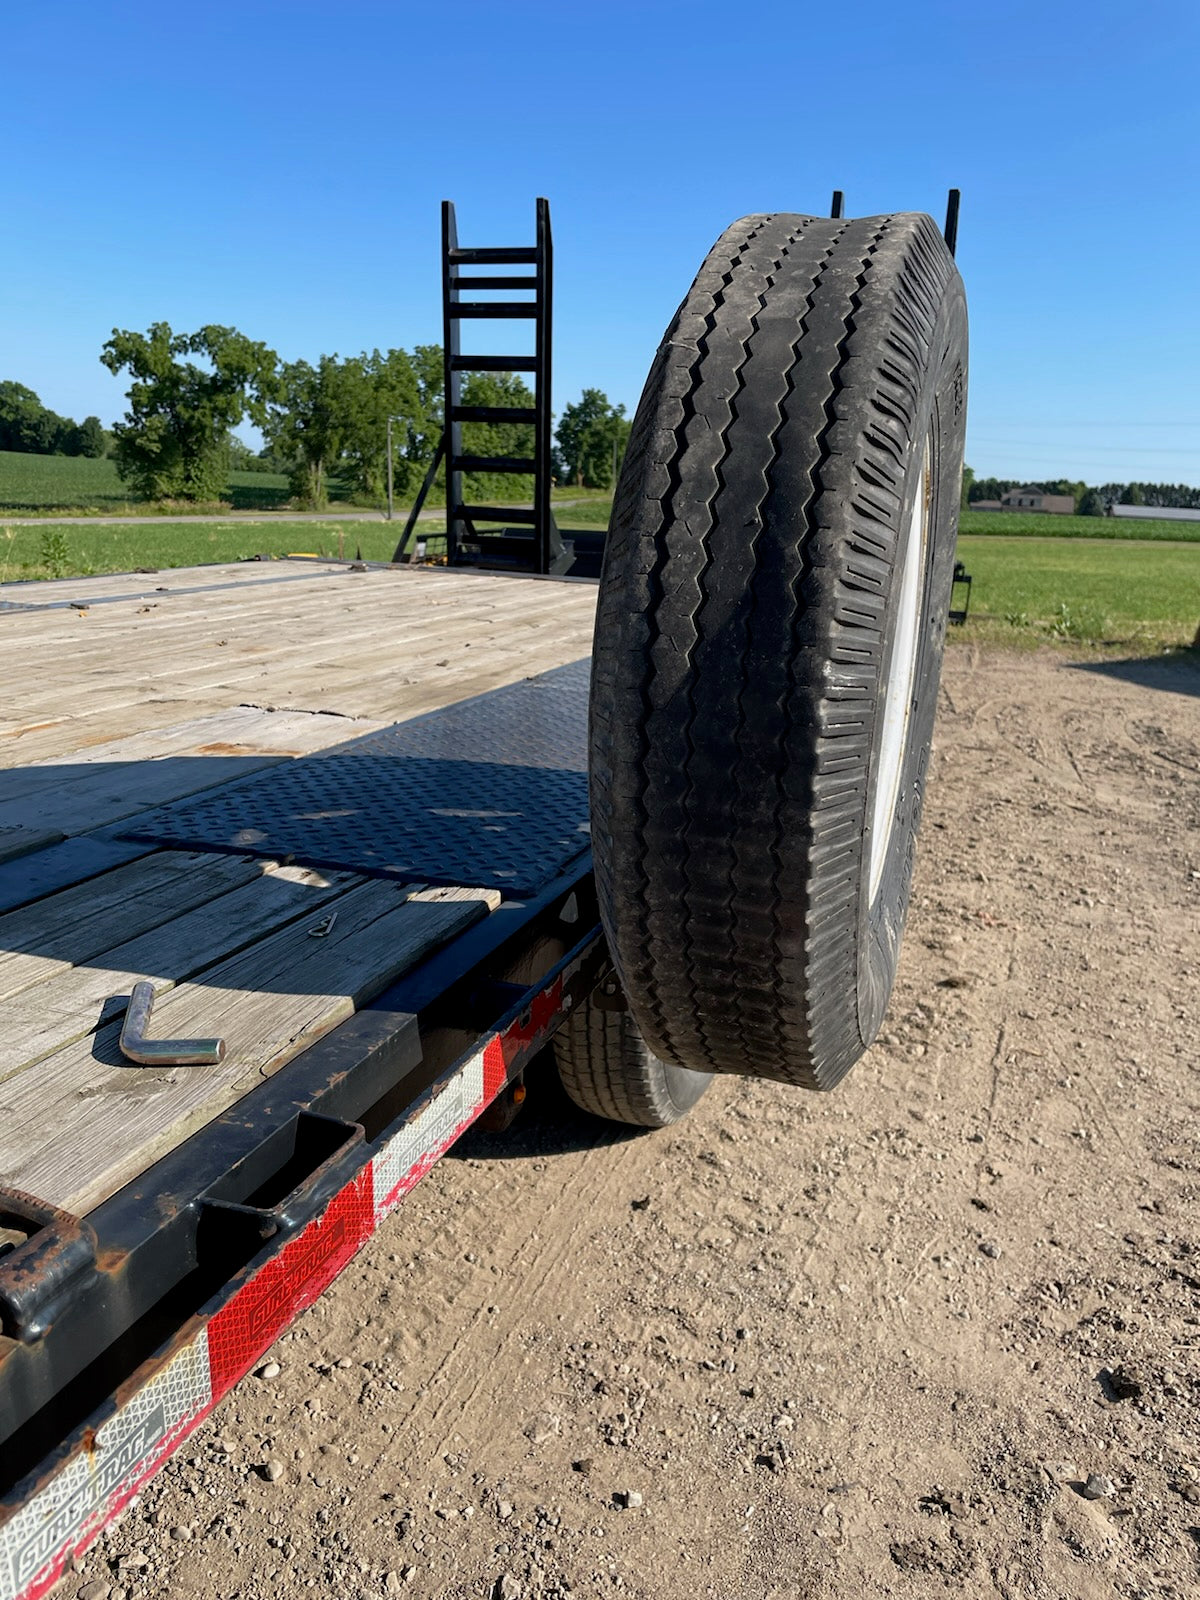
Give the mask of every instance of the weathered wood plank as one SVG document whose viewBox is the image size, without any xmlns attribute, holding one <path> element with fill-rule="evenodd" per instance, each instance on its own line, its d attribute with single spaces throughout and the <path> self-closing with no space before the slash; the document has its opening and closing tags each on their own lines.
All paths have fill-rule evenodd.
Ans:
<svg viewBox="0 0 1200 1600">
<path fill-rule="evenodd" d="M 150 855 L 0 917 L 0 1000 L 6 1000 L 68 968 L 82 964 L 197 907 L 262 876 L 265 864 L 248 859 L 184 851 L 166 851 Z"/>
<path fill-rule="evenodd" d="M 62 841 L 65 836 L 56 830 L 41 829 L 25 826 L 0 827 L 0 864 L 15 859 Z"/>
<path fill-rule="evenodd" d="M 257 706 L 239 706 L 226 711 L 190 718 L 171 725 L 90 744 L 76 751 L 49 756 L 38 764 L 0 771 L 0 805 L 81 781 L 97 781 L 90 768 L 103 765 L 115 776 L 116 769 L 164 759 L 282 759 L 311 753 L 379 727 L 378 721 L 296 711 L 276 711 Z M 4 860 L 4 831 L 0 828 L 0 860 Z"/>
<path fill-rule="evenodd" d="M 204 875 L 213 897 L 142 934 L 70 968 L 30 955 L 24 961 L 58 969 L 8 1002 L 0 1042 L 0 1082 L 123 1015 L 134 983 L 151 981 L 157 995 L 302 917 L 310 922 L 348 889 L 364 881 L 348 873 L 325 873 L 297 866 L 270 867 L 239 887 L 219 888 L 221 874 Z"/>
<path fill-rule="evenodd" d="M 401 973 L 500 902 L 493 890 L 431 888 L 405 899 L 400 887 L 375 881 L 350 891 L 338 903 L 338 921 L 326 939 L 312 939 L 304 925 L 292 925 L 168 993 L 155 1013 L 154 1032 L 163 1036 L 222 1035 L 228 1052 L 221 1066 L 162 1069 L 129 1066 L 120 1055 L 116 1023 L 53 1054 L 0 1087 L 0 1178 L 78 1212 L 91 1208 L 380 992 Z"/>
<path fill-rule="evenodd" d="M 151 853 L 154 847 L 125 841 L 85 836 L 71 839 L 0 866 L 0 912 L 6 912 L 68 887 L 96 877 L 114 868 Z"/>
<path fill-rule="evenodd" d="M 340 576 L 329 585 L 295 586 L 313 598 L 302 610 L 286 599 L 287 584 L 254 596 L 254 605 L 227 617 L 212 618 L 198 600 L 182 597 L 163 607 L 162 624 L 123 604 L 95 610 L 82 630 L 74 613 L 46 613 L 56 621 L 59 651 L 69 650 L 73 665 L 69 682 L 41 679 L 21 709 L 19 744 L 41 756 L 50 751 L 65 753 L 89 737 L 75 725 L 80 720 L 112 722 L 123 706 L 129 709 L 128 723 L 155 713 L 145 702 L 168 697 L 199 712 L 227 707 L 232 698 L 352 713 L 367 709 L 354 685 L 370 679 L 370 712 L 389 718 L 407 713 L 403 698 L 389 693 L 395 680 L 421 678 L 421 702 L 447 704 L 462 697 L 457 681 L 460 671 L 483 677 L 502 669 L 508 682 L 522 673 L 535 632 L 551 657 L 557 647 L 548 635 L 563 634 L 561 660 L 587 653 L 595 589 L 471 573 L 372 573 L 360 587 Z M 73 719 L 60 735 L 54 727 L 31 728 L 30 724 L 52 722 L 66 710 Z M 0 642 L 0 676 L 7 662 L 8 628 Z M 11 759 L 2 736 L 6 729 L 0 720 L 0 762 Z M 473 647 L 454 662 L 453 646 L 467 643 Z M 39 636 L 39 660 L 51 646 Z M 135 626 L 136 650 L 130 649 L 130 629 Z"/>
<path fill-rule="evenodd" d="M 280 756 L 169 756 L 150 761 L 84 764 L 58 769 L 71 775 L 63 781 L 11 800 L 5 800 L 4 774 L 0 774 L 0 826 L 33 826 L 37 819 L 69 836 L 101 829 L 152 807 L 249 776 L 287 758 Z"/>
</svg>

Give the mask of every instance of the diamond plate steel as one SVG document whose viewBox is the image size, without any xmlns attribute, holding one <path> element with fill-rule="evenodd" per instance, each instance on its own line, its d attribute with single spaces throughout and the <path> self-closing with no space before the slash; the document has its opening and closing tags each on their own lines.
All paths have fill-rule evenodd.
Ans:
<svg viewBox="0 0 1200 1600">
<path fill-rule="evenodd" d="M 124 836 L 163 845 L 293 859 L 301 863 L 436 884 L 497 887 L 514 895 L 536 894 L 589 845 L 586 758 L 589 661 L 583 660 L 404 723 L 358 738 L 144 815 L 128 826 Z"/>
</svg>

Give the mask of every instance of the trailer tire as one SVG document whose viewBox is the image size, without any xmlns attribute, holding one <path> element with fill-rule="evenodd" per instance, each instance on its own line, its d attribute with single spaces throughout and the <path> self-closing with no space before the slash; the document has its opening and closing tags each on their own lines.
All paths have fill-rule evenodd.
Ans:
<svg viewBox="0 0 1200 1600">
<path fill-rule="evenodd" d="M 590 735 L 592 834 L 601 914 L 615 966 L 648 1049 L 663 1062 L 699 1071 L 740 1073 L 823 1090 L 835 1085 L 876 1036 L 892 988 L 909 895 L 950 597 L 964 441 L 967 350 L 965 295 L 954 263 L 932 219 L 911 213 L 847 221 L 778 214 L 742 218 L 717 241 L 662 341 L 636 414 L 606 544 L 594 643 Z"/>
<path fill-rule="evenodd" d="M 605 1009 L 591 995 L 557 1032 L 553 1040 L 559 1078 L 570 1099 L 583 1110 L 614 1121 L 649 1128 L 663 1128 L 676 1122 L 692 1108 L 711 1083 L 710 1075 L 663 1062 L 650 1053 L 628 1010 Z"/>
</svg>

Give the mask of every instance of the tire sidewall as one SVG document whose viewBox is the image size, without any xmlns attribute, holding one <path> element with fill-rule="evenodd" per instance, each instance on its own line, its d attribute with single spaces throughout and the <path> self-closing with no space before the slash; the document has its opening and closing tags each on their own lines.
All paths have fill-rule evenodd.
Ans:
<svg viewBox="0 0 1200 1600">
<path fill-rule="evenodd" d="M 908 446 L 904 498 L 897 530 L 897 557 L 887 598 L 870 746 L 870 764 L 865 800 L 858 911 L 858 1027 L 864 1047 L 871 1043 L 883 1021 L 894 980 L 909 903 L 916 844 L 928 771 L 955 556 L 966 412 L 966 306 L 960 288 L 943 301 L 922 380 L 917 413 L 919 420 Z M 870 877 L 871 826 L 881 765 L 883 687 L 891 669 L 900 614 L 900 553 L 922 480 L 922 459 L 929 446 L 931 501 L 921 581 L 911 708 L 894 818 L 877 893 L 872 904 Z"/>
</svg>

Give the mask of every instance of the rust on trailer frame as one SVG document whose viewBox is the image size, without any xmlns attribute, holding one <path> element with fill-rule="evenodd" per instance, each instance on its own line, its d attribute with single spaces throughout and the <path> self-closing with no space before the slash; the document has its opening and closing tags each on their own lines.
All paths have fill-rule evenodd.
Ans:
<svg viewBox="0 0 1200 1600">
<path fill-rule="evenodd" d="M 29 1344 L 39 1339 L 52 1323 L 57 1309 L 83 1279 L 96 1273 L 96 1237 L 87 1222 L 22 1190 L 0 1186 L 0 1226 L 26 1236 L 23 1242 L 0 1255 L 0 1333 Z"/>
</svg>

